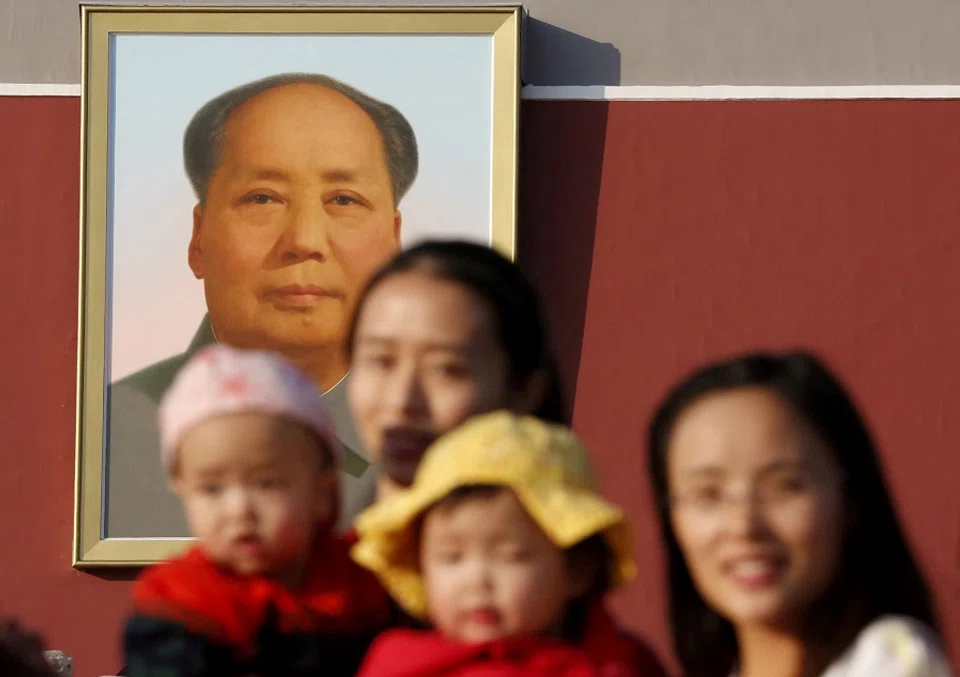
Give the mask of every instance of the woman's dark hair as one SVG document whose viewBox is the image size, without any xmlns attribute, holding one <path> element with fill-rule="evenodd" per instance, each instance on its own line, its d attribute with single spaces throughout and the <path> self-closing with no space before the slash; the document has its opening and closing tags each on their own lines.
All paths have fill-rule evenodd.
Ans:
<svg viewBox="0 0 960 677">
<path fill-rule="evenodd" d="M 382 267 L 370 280 L 358 299 L 350 325 L 347 344 L 348 356 L 352 356 L 353 345 L 359 317 L 366 300 L 374 289 L 387 279 L 399 273 L 416 271 L 437 279 L 456 283 L 471 292 L 485 304 L 493 320 L 500 344 L 508 358 L 511 385 L 520 388 L 537 372 L 543 372 L 548 378 L 548 385 L 543 401 L 533 415 L 549 422 L 564 424 L 568 423 L 559 375 L 551 349 L 545 318 L 538 295 L 532 284 L 518 266 L 492 248 L 464 241 L 444 241 L 432 240 L 402 251 Z"/>
<path fill-rule="evenodd" d="M 804 352 L 782 354 L 755 353 L 704 366 L 685 379 L 669 393 L 653 417 L 649 430 L 649 468 L 653 483 L 662 534 L 667 547 L 670 619 L 675 652 L 688 677 L 727 677 L 736 665 L 738 651 L 733 626 L 708 606 L 695 587 L 671 526 L 670 493 L 667 477 L 667 455 L 677 418 L 690 406 L 707 395 L 745 388 L 763 388 L 775 394 L 819 434 L 842 469 L 849 526 L 843 540 L 837 575 L 804 621 L 805 641 L 829 647 L 836 654 L 866 625 L 884 614 L 908 615 L 938 630 L 931 595 L 899 525 L 884 479 L 874 441 L 849 395 L 821 361 Z"/>
</svg>

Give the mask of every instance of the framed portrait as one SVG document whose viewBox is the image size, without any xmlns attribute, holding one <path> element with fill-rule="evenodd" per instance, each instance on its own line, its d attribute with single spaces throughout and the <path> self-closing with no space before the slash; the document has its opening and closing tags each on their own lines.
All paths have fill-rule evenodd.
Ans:
<svg viewBox="0 0 960 677">
<path fill-rule="evenodd" d="M 518 5 L 386 7 L 148 7 L 83 5 L 83 47 L 81 188 L 81 243 L 74 566 L 139 566 L 163 560 L 191 543 L 170 470 L 161 465 L 157 410 L 179 368 L 201 347 L 215 342 L 305 356 L 318 368 L 310 371 L 333 411 L 346 458 L 341 472 L 343 500 L 362 503 L 373 474 L 355 433 L 343 392 L 350 373 L 343 356 L 352 302 L 375 270 L 399 250 L 428 238 L 459 239 L 490 244 L 512 258 L 515 249 L 520 9 Z"/>
</svg>

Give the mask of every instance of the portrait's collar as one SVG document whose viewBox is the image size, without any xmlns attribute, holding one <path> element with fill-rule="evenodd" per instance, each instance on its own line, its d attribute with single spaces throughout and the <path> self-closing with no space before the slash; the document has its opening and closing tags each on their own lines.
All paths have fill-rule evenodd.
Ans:
<svg viewBox="0 0 960 677">
<path fill-rule="evenodd" d="M 349 368 L 342 377 L 336 383 L 323 393 L 324 396 L 328 395 L 339 387 L 347 378 L 350 372 Z"/>
<path fill-rule="evenodd" d="M 191 343 L 191 351 L 208 344 L 214 343 L 219 344 L 220 342 L 212 325 L 209 314 L 206 314 L 200 326 Z M 331 387 L 322 393 L 325 397 L 334 391 L 343 384 L 349 374 L 349 370 Z"/>
</svg>

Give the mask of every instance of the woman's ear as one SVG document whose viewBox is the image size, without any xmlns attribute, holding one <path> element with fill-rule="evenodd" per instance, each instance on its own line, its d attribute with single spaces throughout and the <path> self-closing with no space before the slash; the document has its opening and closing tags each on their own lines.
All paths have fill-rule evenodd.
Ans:
<svg viewBox="0 0 960 677">
<path fill-rule="evenodd" d="M 531 415 L 542 405 L 548 390 L 550 377 L 546 371 L 538 370 L 530 374 L 525 383 L 520 386 L 514 394 L 511 410 L 515 413 L 522 415 Z"/>
<path fill-rule="evenodd" d="M 861 519 L 861 513 L 857 506 L 850 500 L 844 500 L 844 520 L 847 533 L 851 532 L 856 528 L 860 526 Z"/>
</svg>

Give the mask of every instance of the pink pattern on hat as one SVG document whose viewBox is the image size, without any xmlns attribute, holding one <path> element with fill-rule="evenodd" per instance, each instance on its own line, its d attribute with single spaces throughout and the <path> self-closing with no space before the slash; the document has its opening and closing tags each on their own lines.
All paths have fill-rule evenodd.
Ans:
<svg viewBox="0 0 960 677">
<path fill-rule="evenodd" d="M 165 394 L 158 413 L 162 462 L 168 473 L 173 469 L 178 445 L 188 430 L 211 417 L 244 412 L 261 412 L 290 418 L 312 429 L 325 443 L 336 460 L 341 456 L 341 450 L 332 416 L 322 401 L 322 395 L 310 378 L 283 358 L 273 353 L 232 348 L 221 344 L 208 346 L 200 351 L 182 368 Z"/>
</svg>

